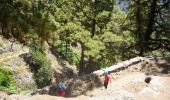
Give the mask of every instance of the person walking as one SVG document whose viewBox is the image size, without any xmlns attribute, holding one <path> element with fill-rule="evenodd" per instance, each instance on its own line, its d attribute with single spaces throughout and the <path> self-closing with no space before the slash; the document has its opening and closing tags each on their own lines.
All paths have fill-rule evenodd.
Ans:
<svg viewBox="0 0 170 100">
<path fill-rule="evenodd" d="M 106 90 L 108 87 L 109 81 L 111 84 L 111 78 L 109 73 L 107 74 L 105 74 L 104 81 L 104 86 Z"/>
<path fill-rule="evenodd" d="M 64 97 L 65 95 L 65 85 L 63 79 L 58 85 L 58 95 Z"/>
</svg>

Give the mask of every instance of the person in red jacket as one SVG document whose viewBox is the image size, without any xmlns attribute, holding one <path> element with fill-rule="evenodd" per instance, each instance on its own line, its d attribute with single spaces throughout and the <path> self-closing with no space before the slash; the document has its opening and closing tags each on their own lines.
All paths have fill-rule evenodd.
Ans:
<svg viewBox="0 0 170 100">
<path fill-rule="evenodd" d="M 109 74 L 110 73 L 106 74 L 105 73 L 104 81 L 104 85 L 105 89 L 107 89 L 109 81 L 111 84 L 111 78 Z"/>
</svg>

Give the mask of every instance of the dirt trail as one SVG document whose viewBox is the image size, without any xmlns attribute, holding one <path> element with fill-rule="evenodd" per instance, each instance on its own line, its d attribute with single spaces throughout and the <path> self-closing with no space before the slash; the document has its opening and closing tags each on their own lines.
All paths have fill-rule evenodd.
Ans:
<svg viewBox="0 0 170 100">
<path fill-rule="evenodd" d="M 152 76 L 153 79 L 152 79 L 150 84 L 149 85 L 144 82 L 144 78 L 147 76 L 143 73 L 139 72 L 126 73 L 126 72 L 122 75 L 116 76 L 112 74 L 113 78 L 115 76 L 116 79 L 112 79 L 112 83 L 110 84 L 109 85 L 108 89 L 106 90 L 102 87 L 95 89 L 86 93 L 86 95 L 82 95 L 74 98 L 68 98 L 58 97 L 46 95 L 36 95 L 31 98 L 31 100 L 57 100 L 80 100 L 170 100 L 170 85 L 169 87 L 170 81 L 170 77 L 166 77 Z"/>
<path fill-rule="evenodd" d="M 147 76 L 143 73 L 139 72 L 135 72 L 128 74 L 128 73 L 124 75 L 119 76 L 119 79 L 112 80 L 112 82 L 107 90 L 104 89 L 104 87 L 100 88 L 88 93 L 88 95 L 91 95 L 93 99 L 94 98 L 99 99 L 99 97 L 103 97 L 103 99 L 101 100 L 170 100 L 170 88 L 169 83 L 170 85 L 170 77 L 166 77 L 152 76 L 153 79 L 149 85 L 144 82 L 144 78 Z"/>
</svg>

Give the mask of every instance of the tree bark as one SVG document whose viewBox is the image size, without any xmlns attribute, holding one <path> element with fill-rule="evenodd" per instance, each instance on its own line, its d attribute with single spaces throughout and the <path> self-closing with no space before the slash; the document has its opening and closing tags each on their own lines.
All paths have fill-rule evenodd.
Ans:
<svg viewBox="0 0 170 100">
<path fill-rule="evenodd" d="M 84 52 L 85 48 L 83 43 L 79 43 L 81 44 L 81 56 L 79 66 L 79 75 L 83 74 L 84 68 L 85 70 L 84 65 L 84 56 L 85 58 Z"/>
<path fill-rule="evenodd" d="M 142 56 L 144 55 L 144 48 L 143 44 L 143 40 L 142 36 L 143 38 L 142 33 L 141 19 L 141 11 L 140 13 L 141 9 L 141 6 L 140 8 L 141 4 L 141 0 L 137 0 L 136 2 L 137 6 L 136 17 L 136 24 L 137 28 L 136 32 L 137 38 L 140 40 L 138 41 L 140 45 L 139 46 L 140 51 L 139 49 L 140 53 L 139 55 Z"/>
<path fill-rule="evenodd" d="M 92 33 L 91 37 L 93 38 L 95 34 L 96 26 L 96 20 L 94 18 L 92 21 L 92 26 L 91 35 Z"/>
<path fill-rule="evenodd" d="M 66 52 L 66 58 L 68 61 L 68 45 L 69 43 L 67 37 L 68 37 L 68 33 L 66 33 L 65 37 L 66 35 L 65 39 L 66 45 L 65 44 Z"/>
<path fill-rule="evenodd" d="M 2 23 L 1 30 L 1 36 L 4 32 L 4 27 Z"/>
<path fill-rule="evenodd" d="M 154 20 L 156 16 L 156 10 L 157 4 L 157 0 L 152 0 L 151 6 L 150 7 L 149 18 L 146 32 L 145 33 L 145 43 L 144 47 L 147 49 L 148 44 L 150 39 L 151 39 L 151 35 L 153 31 L 153 26 L 155 21 Z"/>
</svg>

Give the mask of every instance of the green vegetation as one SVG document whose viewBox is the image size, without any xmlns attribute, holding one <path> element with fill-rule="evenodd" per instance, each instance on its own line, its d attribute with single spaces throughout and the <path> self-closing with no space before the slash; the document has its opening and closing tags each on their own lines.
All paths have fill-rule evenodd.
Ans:
<svg viewBox="0 0 170 100">
<path fill-rule="evenodd" d="M 80 74 L 85 70 L 89 70 L 85 72 L 90 72 L 94 70 L 93 66 L 99 65 L 103 67 L 111 65 L 117 62 L 138 56 L 169 56 L 170 46 L 170 37 L 169 33 L 170 27 L 170 15 L 169 17 L 170 9 L 170 0 L 0 0 L 0 19 L 1 35 L 9 39 L 13 39 L 14 38 L 18 41 L 26 45 L 36 42 L 44 47 L 44 43 L 47 42 L 51 47 L 55 47 L 55 51 L 59 53 L 64 59 L 68 60 L 71 64 L 75 64 L 79 69 Z M 37 76 L 41 76 L 43 74 L 39 73 L 47 69 L 50 65 L 48 61 L 49 60 L 45 60 L 45 55 L 42 50 L 34 51 L 31 53 L 32 57 L 32 63 L 36 69 Z M 49 78 L 46 79 L 40 78 L 36 80 L 42 83 L 42 80 L 47 81 L 51 80 Z M 125 3 L 127 6 L 119 6 L 117 2 Z M 72 43 L 80 45 L 73 48 Z"/>
<path fill-rule="evenodd" d="M 0 90 L 6 91 L 12 93 L 18 93 L 19 91 L 16 86 L 13 76 L 13 72 L 7 67 L 0 67 Z"/>
<path fill-rule="evenodd" d="M 77 53 L 70 48 L 68 48 L 67 50 L 66 45 L 62 44 L 61 45 L 57 45 L 59 46 L 53 48 L 53 52 L 58 53 L 58 55 L 62 57 L 62 59 L 66 59 L 70 64 L 79 66 L 80 56 L 80 55 L 81 54 Z"/>
<path fill-rule="evenodd" d="M 5 91 L 11 93 L 27 93 L 31 91 L 28 90 L 26 91 L 19 88 L 18 88 L 16 84 L 18 84 L 14 81 L 13 72 L 7 67 L 0 67 L 0 89 L 1 91 Z"/>
<path fill-rule="evenodd" d="M 32 66 L 32 70 L 34 73 L 34 77 L 36 82 L 39 87 L 43 87 L 49 84 L 52 78 L 53 71 L 52 70 L 50 61 L 46 58 L 45 54 L 44 54 L 38 50 L 32 49 L 30 53 L 30 58 L 29 56 L 30 62 L 29 62 Z"/>
<path fill-rule="evenodd" d="M 9 87 L 13 84 L 14 84 L 14 80 L 12 72 L 9 68 L 5 67 L 0 67 L 0 86 L 8 88 Z"/>
</svg>

